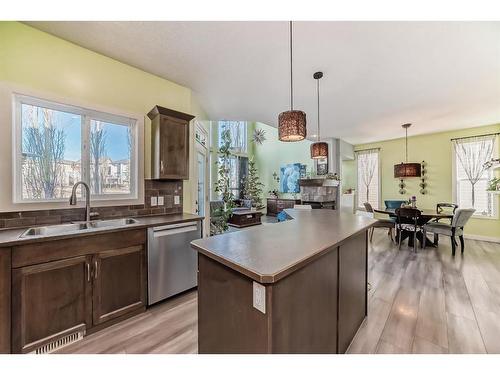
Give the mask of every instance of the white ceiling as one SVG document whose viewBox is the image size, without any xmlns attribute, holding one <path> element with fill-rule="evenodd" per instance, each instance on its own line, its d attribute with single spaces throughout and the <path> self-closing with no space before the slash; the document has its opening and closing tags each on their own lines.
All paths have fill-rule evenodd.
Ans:
<svg viewBox="0 0 500 375">
<path fill-rule="evenodd" d="M 412 122 L 411 135 L 496 123 L 500 123 L 500 22 L 294 22 L 294 74 L 295 108 L 304 110 L 308 117 L 308 135 L 316 134 L 316 94 L 313 73 L 321 69 L 325 75 L 321 82 L 321 110 L 322 136 L 339 137 L 351 143 L 362 143 L 404 136 L 401 123 Z M 227 119 L 259 121 L 276 127 L 278 114 L 289 107 L 289 40 L 287 22 L 28 22 L 33 26 L 92 50 L 191 88 L 212 120 Z"/>
</svg>

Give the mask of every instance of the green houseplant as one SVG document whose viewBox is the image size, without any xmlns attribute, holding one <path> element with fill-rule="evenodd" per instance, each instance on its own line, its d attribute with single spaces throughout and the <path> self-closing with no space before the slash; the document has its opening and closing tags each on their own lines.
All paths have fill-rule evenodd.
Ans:
<svg viewBox="0 0 500 375">
<path fill-rule="evenodd" d="M 496 178 L 494 178 L 490 180 L 488 184 L 487 191 L 500 191 L 500 177 Z"/>
<path fill-rule="evenodd" d="M 234 206 L 234 196 L 230 188 L 230 156 L 231 138 L 229 130 L 224 130 L 221 134 L 222 143 L 218 150 L 218 178 L 215 187 L 215 192 L 221 197 L 223 204 L 212 213 L 217 219 L 212 222 L 211 227 L 211 234 L 219 234 L 228 230 L 228 221 L 231 217 Z"/>
</svg>

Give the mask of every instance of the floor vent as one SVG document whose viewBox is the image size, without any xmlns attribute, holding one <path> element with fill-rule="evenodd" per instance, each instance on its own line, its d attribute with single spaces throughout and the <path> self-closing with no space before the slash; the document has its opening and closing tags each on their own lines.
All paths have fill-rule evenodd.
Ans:
<svg viewBox="0 0 500 375">
<path fill-rule="evenodd" d="M 60 338 L 54 341 L 48 343 L 38 348 L 29 354 L 48 354 L 60 349 L 71 344 L 80 340 L 84 338 L 85 331 L 78 331 L 80 332 L 75 332 L 71 334 Z"/>
</svg>

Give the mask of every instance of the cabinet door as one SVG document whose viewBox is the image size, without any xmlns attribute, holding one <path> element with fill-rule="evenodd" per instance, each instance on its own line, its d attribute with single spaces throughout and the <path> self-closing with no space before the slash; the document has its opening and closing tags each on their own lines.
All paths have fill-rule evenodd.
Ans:
<svg viewBox="0 0 500 375">
<path fill-rule="evenodd" d="M 127 314 L 145 306 L 146 298 L 146 286 L 145 253 L 143 245 L 119 249 L 100 252 L 94 256 L 93 263 L 94 290 L 93 295 L 93 324 L 97 325 L 107 321 Z"/>
<path fill-rule="evenodd" d="M 6 354 L 11 352 L 11 248 L 2 248 L 0 251 L 0 354 Z"/>
<path fill-rule="evenodd" d="M 12 270 L 12 349 L 14 353 L 23 353 L 30 352 L 49 342 L 70 334 L 90 328 L 92 324 L 92 284 L 90 268 L 91 257 L 79 256 L 72 258 L 24 267 Z"/>
<path fill-rule="evenodd" d="M 160 178 L 169 179 L 189 179 L 189 124 L 187 121 L 178 119 L 168 116 L 161 116 L 160 121 Z"/>
</svg>

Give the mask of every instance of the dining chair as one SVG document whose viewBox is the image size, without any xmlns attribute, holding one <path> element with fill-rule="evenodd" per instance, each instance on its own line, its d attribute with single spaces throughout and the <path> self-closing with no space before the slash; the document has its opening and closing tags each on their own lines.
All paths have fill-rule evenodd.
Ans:
<svg viewBox="0 0 500 375">
<path fill-rule="evenodd" d="M 453 217 L 451 224 L 449 224 L 438 222 L 429 222 L 423 226 L 423 234 L 425 238 L 427 232 L 431 232 L 437 234 L 448 236 L 451 238 L 452 252 L 452 256 L 455 256 L 456 247 L 457 243 L 454 237 L 458 236 L 460 240 L 461 248 L 461 253 L 465 252 L 464 251 L 464 247 L 463 228 L 474 213 L 476 209 L 457 209 Z M 425 247 L 425 240 L 422 246 Z"/>
<path fill-rule="evenodd" d="M 398 231 L 398 246 L 399 250 L 401 247 L 402 231 L 408 231 L 413 232 L 413 244 L 414 252 L 418 251 L 417 250 L 417 240 L 416 236 L 418 231 L 420 227 L 418 223 L 421 216 L 421 211 L 417 209 L 411 208 L 397 208 L 395 212 L 396 216 L 396 228 Z"/>
<path fill-rule="evenodd" d="M 441 213 L 448 212 L 452 214 L 455 214 L 455 212 L 458 207 L 458 205 L 453 203 L 437 203 L 436 206 L 436 213 L 440 214 Z M 439 239 L 439 235 L 436 233 L 434 233 L 434 237 L 433 239 L 434 245 L 438 245 Z M 431 221 L 435 222 L 438 222 L 444 218 L 436 218 Z M 449 219 L 451 225 L 451 223 L 452 219 Z"/>
<path fill-rule="evenodd" d="M 395 219 L 389 218 L 378 218 L 373 216 L 375 213 L 371 204 L 365 201 L 364 205 L 366 212 L 367 212 L 371 213 L 373 218 L 377 220 L 377 221 L 370 229 L 370 242 L 372 242 L 373 235 L 375 227 L 376 228 L 388 228 L 388 234 L 390 237 L 392 242 L 393 240 L 393 230 L 395 226 Z"/>
<path fill-rule="evenodd" d="M 436 208 L 436 212 L 438 213 L 442 213 L 446 211 L 452 211 L 453 214 L 455 214 L 455 212 L 458 207 L 458 205 L 453 203 L 437 203 Z"/>
<path fill-rule="evenodd" d="M 391 209 L 395 209 L 400 208 L 402 204 L 407 203 L 407 201 L 401 200 L 385 200 L 384 203 L 386 208 Z"/>
</svg>

